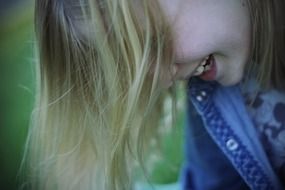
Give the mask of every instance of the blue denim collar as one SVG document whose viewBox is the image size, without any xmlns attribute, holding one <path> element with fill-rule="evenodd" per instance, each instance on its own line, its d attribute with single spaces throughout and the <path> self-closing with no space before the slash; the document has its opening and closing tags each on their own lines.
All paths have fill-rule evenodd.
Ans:
<svg viewBox="0 0 285 190">
<path fill-rule="evenodd" d="M 192 102 L 193 100 L 197 106 L 198 110 L 197 111 L 201 113 L 206 111 L 207 108 L 208 110 L 209 102 L 211 101 L 216 89 L 221 85 L 214 81 L 205 81 L 197 77 L 192 77 L 188 82 L 187 94 L 189 94 L 188 98 L 190 98 Z"/>
<path fill-rule="evenodd" d="M 190 80 L 188 84 L 188 96 L 192 102 L 198 113 L 202 116 L 205 126 L 209 133 L 223 151 L 226 154 L 240 174 L 252 189 L 279 189 L 280 185 L 263 151 L 260 143 L 257 139 L 253 124 L 246 111 L 243 98 L 242 98 L 239 84 L 231 87 L 222 87 L 219 83 L 210 81 L 204 81 L 196 77 Z"/>
</svg>

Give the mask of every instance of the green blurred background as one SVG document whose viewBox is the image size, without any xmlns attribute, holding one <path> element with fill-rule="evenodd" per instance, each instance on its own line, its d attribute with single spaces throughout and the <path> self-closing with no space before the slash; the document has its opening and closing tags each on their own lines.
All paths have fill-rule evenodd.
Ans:
<svg viewBox="0 0 285 190">
<path fill-rule="evenodd" d="M 16 179 L 20 164 L 26 134 L 33 103 L 34 91 L 34 83 L 33 56 L 33 28 L 32 24 L 33 20 L 33 2 L 26 0 L 8 0 L 10 1 L 5 0 L 0 2 L 0 159 L 0 170 L 1 174 L 0 179 L 0 189 L 6 189 L 10 190 L 17 189 L 17 181 Z"/>
<path fill-rule="evenodd" d="M 0 189 L 6 189 L 11 190 L 18 189 L 19 184 L 18 175 L 19 168 L 23 152 L 25 139 L 30 121 L 30 116 L 33 107 L 35 82 L 34 57 L 35 42 L 33 24 L 33 1 L 29 0 L 2 0 L 0 3 L 0 91 L 0 181 Z M 150 180 L 155 183 L 163 184 L 177 181 L 182 160 L 182 128 L 184 115 L 179 113 L 177 126 L 173 131 L 165 133 L 160 154 L 152 156 L 150 161 L 151 169 L 151 173 Z"/>
</svg>

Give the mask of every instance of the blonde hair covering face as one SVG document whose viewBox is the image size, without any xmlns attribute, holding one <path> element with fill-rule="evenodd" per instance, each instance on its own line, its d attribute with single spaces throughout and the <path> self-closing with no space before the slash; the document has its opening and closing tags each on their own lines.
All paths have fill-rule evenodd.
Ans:
<svg viewBox="0 0 285 190">
<path fill-rule="evenodd" d="M 37 103 L 34 115 L 34 123 L 29 133 L 26 158 L 29 162 L 32 182 L 31 189 L 78 189 L 119 190 L 131 188 L 131 173 L 134 161 L 142 162 L 142 156 L 149 138 L 155 135 L 161 111 L 161 95 L 158 86 L 162 62 L 165 68 L 172 61 L 170 31 L 163 18 L 159 16 L 160 10 L 156 2 L 152 0 L 139 2 L 124 0 L 97 0 L 81 1 L 37 0 L 36 5 L 35 23 L 39 50 L 38 81 L 39 81 Z"/>
<path fill-rule="evenodd" d="M 133 162 L 138 162 L 142 165 L 147 145 L 156 133 L 161 117 L 161 107 L 164 97 L 158 84 L 162 72 L 169 72 L 170 67 L 173 62 L 172 37 L 170 28 L 156 0 L 36 0 L 35 23 L 38 47 L 38 85 L 36 106 L 33 116 L 33 124 L 30 129 L 27 142 L 24 162 L 27 168 L 29 180 L 27 189 L 72 190 L 84 189 L 101 190 L 126 190 L 132 188 Z M 283 88 L 284 72 L 284 17 L 284 2 L 280 0 L 270 1 L 248 0 L 251 13 L 253 28 L 253 46 L 252 57 L 258 65 L 260 81 L 265 85 Z"/>
</svg>

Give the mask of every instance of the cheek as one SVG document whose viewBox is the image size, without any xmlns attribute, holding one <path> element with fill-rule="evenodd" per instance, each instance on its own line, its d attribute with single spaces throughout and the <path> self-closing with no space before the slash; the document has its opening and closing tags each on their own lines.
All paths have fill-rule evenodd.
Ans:
<svg viewBox="0 0 285 190">
<path fill-rule="evenodd" d="M 242 5 L 240 1 L 219 1 L 225 3 L 214 6 L 212 3 L 204 4 L 196 2 L 195 6 L 190 6 L 188 11 L 181 13 L 173 26 L 176 52 L 178 59 L 191 58 L 191 60 L 196 60 L 215 52 L 223 54 L 227 54 L 228 51 L 243 51 L 248 48 L 250 41 L 251 30 L 249 12 L 247 8 Z"/>
</svg>

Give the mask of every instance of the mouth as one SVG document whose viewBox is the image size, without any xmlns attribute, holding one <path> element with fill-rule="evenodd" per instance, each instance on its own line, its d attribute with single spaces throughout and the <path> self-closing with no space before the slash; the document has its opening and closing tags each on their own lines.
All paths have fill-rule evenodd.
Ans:
<svg viewBox="0 0 285 190">
<path fill-rule="evenodd" d="M 214 58 L 213 54 L 211 54 L 205 58 L 199 65 L 194 72 L 193 76 L 198 76 L 204 80 L 209 80 L 207 81 L 214 80 L 215 80 L 217 71 L 216 66 L 215 58 Z"/>
</svg>

